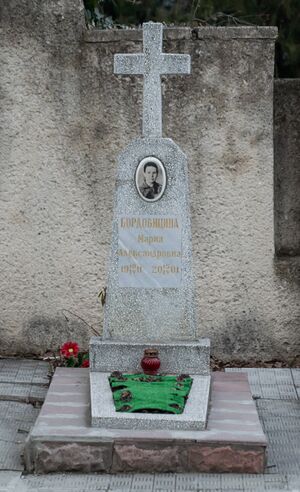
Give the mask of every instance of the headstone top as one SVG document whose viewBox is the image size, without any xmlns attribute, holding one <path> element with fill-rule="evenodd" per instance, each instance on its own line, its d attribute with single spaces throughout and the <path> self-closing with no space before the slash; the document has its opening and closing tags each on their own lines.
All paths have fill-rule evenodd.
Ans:
<svg viewBox="0 0 300 492">
<path fill-rule="evenodd" d="M 114 58 L 114 74 L 143 75 L 144 79 L 143 104 L 143 122 L 142 131 L 144 137 L 162 137 L 162 114 L 161 91 L 161 75 L 166 74 L 190 74 L 190 55 L 180 54 L 167 54 L 162 52 L 163 32 L 163 25 L 160 23 L 149 22 L 143 24 L 143 44 L 144 52 L 140 54 L 117 54 Z"/>
</svg>

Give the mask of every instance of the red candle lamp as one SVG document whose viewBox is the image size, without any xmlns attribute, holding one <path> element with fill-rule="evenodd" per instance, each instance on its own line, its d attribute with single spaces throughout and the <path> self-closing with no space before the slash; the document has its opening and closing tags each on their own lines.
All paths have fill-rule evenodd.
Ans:
<svg viewBox="0 0 300 492">
<path fill-rule="evenodd" d="M 141 366 L 143 370 L 144 373 L 148 375 L 156 375 L 160 366 L 160 360 L 158 356 L 158 350 L 153 348 L 149 348 L 144 350 L 144 355 L 141 361 Z"/>
</svg>

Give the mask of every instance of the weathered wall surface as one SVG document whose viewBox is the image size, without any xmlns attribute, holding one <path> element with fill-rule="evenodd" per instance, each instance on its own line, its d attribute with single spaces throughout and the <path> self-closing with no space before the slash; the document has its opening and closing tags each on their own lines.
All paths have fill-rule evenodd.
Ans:
<svg viewBox="0 0 300 492">
<path fill-rule="evenodd" d="M 1 4 L 0 59 L 0 147 L 1 151 L 0 226 L 1 281 L 0 288 L 0 339 L 2 352 L 42 352 L 72 338 L 87 346 L 91 330 L 84 322 L 66 310 L 76 314 L 101 331 L 102 315 L 97 293 L 105 284 L 107 259 L 110 241 L 116 157 L 133 138 L 140 134 L 142 102 L 142 77 L 113 76 L 113 53 L 134 52 L 142 50 L 141 33 L 135 30 L 96 32 L 85 32 L 83 10 L 80 0 L 54 0 L 43 2 L 24 0 L 6 1 Z M 193 235 L 200 335 L 210 336 L 214 354 L 222 358 L 269 359 L 273 357 L 292 358 L 299 348 L 300 288 L 296 270 L 287 263 L 274 261 L 272 113 L 274 28 L 201 28 L 193 31 L 189 29 L 169 29 L 165 36 L 164 49 L 169 52 L 190 53 L 192 57 L 192 75 L 163 78 L 164 135 L 173 138 L 188 156 L 189 162 Z"/>
<path fill-rule="evenodd" d="M 300 256 L 300 118 L 299 114 L 300 102 L 300 81 L 297 79 L 284 79 L 276 81 L 274 89 L 274 139 L 275 161 L 274 172 L 275 194 L 275 241 L 276 253 L 279 255 L 294 256 Z"/>
<path fill-rule="evenodd" d="M 93 182 L 97 179 L 92 170 L 98 163 L 90 156 L 92 165 L 84 154 L 89 154 L 85 144 L 79 149 L 79 136 L 88 108 L 81 114 L 81 94 L 89 89 L 83 85 L 88 82 L 81 79 L 82 36 L 85 26 L 81 0 L 56 0 L 52 1 L 26 0 L 5 0 L 1 3 L 0 48 L 0 106 L 0 129 L 1 168 L 0 201 L 1 205 L 0 234 L 1 281 L 0 288 L 0 324 L 1 350 L 10 353 L 17 351 L 32 353 L 56 346 L 64 339 L 74 338 L 80 341 L 87 340 L 86 327 L 78 320 L 68 314 L 69 322 L 62 313 L 62 309 L 71 309 L 85 318 L 96 320 L 99 308 L 96 303 L 102 259 L 100 202 L 93 203 Z M 95 111 L 91 96 L 90 107 Z"/>
</svg>

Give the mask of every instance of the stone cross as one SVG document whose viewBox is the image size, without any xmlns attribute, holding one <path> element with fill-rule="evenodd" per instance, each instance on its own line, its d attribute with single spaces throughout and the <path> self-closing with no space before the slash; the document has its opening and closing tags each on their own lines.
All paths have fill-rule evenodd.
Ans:
<svg viewBox="0 0 300 492">
<path fill-rule="evenodd" d="M 143 53 L 122 54 L 115 55 L 114 73 L 144 75 L 143 104 L 143 135 L 129 144 L 119 157 L 114 213 L 110 261 L 104 319 L 103 340 L 130 341 L 196 340 L 196 327 L 192 263 L 192 259 L 187 160 L 185 155 L 171 139 L 162 137 L 161 74 L 190 74 L 190 55 L 166 54 L 162 52 L 163 26 L 159 23 L 149 22 L 143 25 Z M 146 175 L 149 166 L 153 176 Z M 151 185 L 152 177 L 155 183 Z"/>
<path fill-rule="evenodd" d="M 143 24 L 143 40 L 144 54 L 117 54 L 114 58 L 114 74 L 133 75 L 144 75 L 143 106 L 143 119 L 142 132 L 144 137 L 162 137 L 162 115 L 161 92 L 161 75 L 166 74 L 190 74 L 190 55 L 178 54 L 166 54 L 162 52 L 163 30 L 162 24 L 150 22 Z"/>
</svg>

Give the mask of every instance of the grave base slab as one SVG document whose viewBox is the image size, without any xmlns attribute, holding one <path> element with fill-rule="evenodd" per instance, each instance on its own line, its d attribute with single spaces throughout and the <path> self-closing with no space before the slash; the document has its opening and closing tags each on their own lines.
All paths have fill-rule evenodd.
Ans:
<svg viewBox="0 0 300 492">
<path fill-rule="evenodd" d="M 206 430 L 152 430 L 114 429 L 91 427 L 89 370 L 85 369 L 77 369 L 57 368 L 39 416 L 26 442 L 24 451 L 25 465 L 28 472 L 42 473 L 75 471 L 116 473 L 123 472 L 208 472 L 263 473 L 266 461 L 266 441 L 251 394 L 246 373 L 212 373 L 212 388 L 207 426 Z"/>
<path fill-rule="evenodd" d="M 91 406 L 91 425 L 95 427 L 113 428 L 117 429 L 166 430 L 201 430 L 205 429 L 207 416 L 211 376 L 191 375 L 193 382 L 189 396 L 182 414 L 129 413 L 123 412 L 116 412 L 112 396 L 112 392 L 108 380 L 110 373 L 90 372 Z"/>
</svg>

